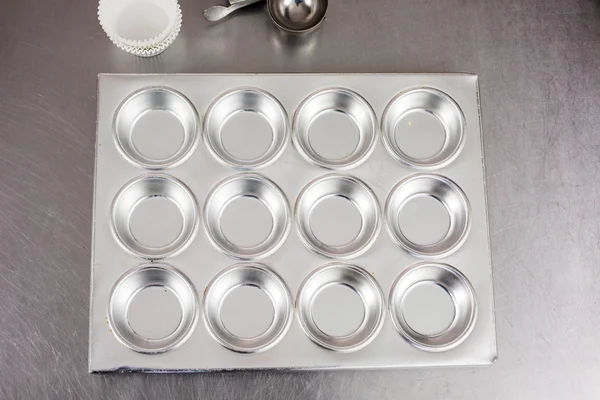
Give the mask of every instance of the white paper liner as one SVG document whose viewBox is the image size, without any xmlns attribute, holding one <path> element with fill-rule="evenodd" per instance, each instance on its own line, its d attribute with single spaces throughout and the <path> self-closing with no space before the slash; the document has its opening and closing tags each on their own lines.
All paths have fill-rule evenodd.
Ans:
<svg viewBox="0 0 600 400">
<path fill-rule="evenodd" d="M 100 24 L 112 42 L 122 49 L 133 54 L 144 57 L 149 57 L 161 53 L 173 42 L 181 29 L 182 19 L 181 10 L 177 0 L 99 0 L 98 17 Z"/>
</svg>

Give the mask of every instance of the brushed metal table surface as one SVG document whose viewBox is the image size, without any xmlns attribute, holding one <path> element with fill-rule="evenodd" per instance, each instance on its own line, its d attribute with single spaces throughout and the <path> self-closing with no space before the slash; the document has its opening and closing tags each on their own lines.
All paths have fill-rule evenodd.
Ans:
<svg viewBox="0 0 600 400">
<path fill-rule="evenodd" d="M 183 0 L 184 28 L 179 38 L 161 57 L 140 60 L 113 47 L 96 22 L 95 0 L 3 0 L 0 6 L 0 399 L 307 398 L 591 399 L 600 397 L 600 289 L 600 201 L 600 2 L 596 0 L 565 1 L 353 0 L 330 2 L 329 16 L 322 28 L 306 40 L 288 40 L 271 25 L 262 4 L 215 25 L 204 21 L 200 12 L 215 1 Z M 480 79 L 494 277 L 499 360 L 492 367 L 354 372 L 232 373 L 177 375 L 89 375 L 87 369 L 90 257 L 97 72 L 460 72 L 476 72 Z"/>
</svg>

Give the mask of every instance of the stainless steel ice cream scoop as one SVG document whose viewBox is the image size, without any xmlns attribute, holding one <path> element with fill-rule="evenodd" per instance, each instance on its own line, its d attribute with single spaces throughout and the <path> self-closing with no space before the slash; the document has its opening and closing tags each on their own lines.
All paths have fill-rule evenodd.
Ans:
<svg viewBox="0 0 600 400">
<path fill-rule="evenodd" d="M 317 27 L 324 20 L 328 6 L 328 0 L 267 0 L 267 9 L 270 17 L 275 24 L 280 28 L 288 32 L 299 33 L 310 31 Z M 261 0 L 230 0 L 230 6 L 222 6 L 218 5 L 206 9 L 203 14 L 206 19 L 210 21 L 218 21 L 235 11 L 246 6 L 256 3 Z"/>
</svg>

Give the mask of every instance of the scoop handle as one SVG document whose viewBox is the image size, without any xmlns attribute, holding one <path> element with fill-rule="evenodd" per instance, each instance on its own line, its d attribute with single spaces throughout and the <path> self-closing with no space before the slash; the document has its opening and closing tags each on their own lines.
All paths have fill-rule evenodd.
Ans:
<svg viewBox="0 0 600 400">
<path fill-rule="evenodd" d="M 204 10 L 203 14 L 206 19 L 213 22 L 223 19 L 231 13 L 239 9 L 258 2 L 262 0 L 232 0 L 231 5 L 228 7 L 217 5 Z"/>
</svg>

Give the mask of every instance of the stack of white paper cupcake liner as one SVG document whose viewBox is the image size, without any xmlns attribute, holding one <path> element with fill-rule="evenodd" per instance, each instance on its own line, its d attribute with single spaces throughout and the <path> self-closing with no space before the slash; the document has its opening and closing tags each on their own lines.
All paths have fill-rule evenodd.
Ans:
<svg viewBox="0 0 600 400">
<path fill-rule="evenodd" d="M 120 48 L 134 55 L 144 57 L 151 57 L 162 53 L 176 38 L 181 30 L 182 22 L 182 12 L 177 0 L 99 0 L 98 17 L 100 24 L 112 42 Z M 129 21 L 137 23 L 141 21 L 148 21 L 148 37 L 135 39 L 124 37 L 119 33 L 119 27 Z M 156 24 L 165 21 L 151 21 L 155 16 L 148 14 L 148 10 L 157 7 L 163 11 L 168 21 L 160 32 L 152 36 L 156 29 Z M 138 36 L 143 36 L 143 32 L 139 32 Z"/>
</svg>

